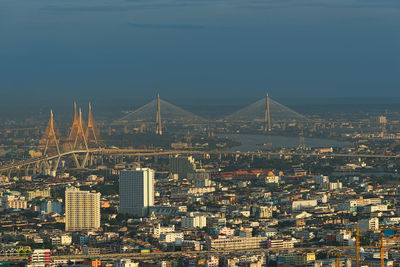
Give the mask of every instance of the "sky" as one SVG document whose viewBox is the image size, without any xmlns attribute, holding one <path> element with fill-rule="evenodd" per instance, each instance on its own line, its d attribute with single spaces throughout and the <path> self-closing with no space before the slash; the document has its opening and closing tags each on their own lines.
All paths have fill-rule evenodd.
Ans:
<svg viewBox="0 0 400 267">
<path fill-rule="evenodd" d="M 101 105 L 135 106 L 146 103 L 158 93 L 165 99 L 173 103 L 243 104 L 259 99 L 268 91 L 273 99 L 341 97 L 400 97 L 400 1 L 394 0 L 173 0 L 0 0 L 0 105 L 70 105 L 72 100 L 97 102 Z"/>
</svg>

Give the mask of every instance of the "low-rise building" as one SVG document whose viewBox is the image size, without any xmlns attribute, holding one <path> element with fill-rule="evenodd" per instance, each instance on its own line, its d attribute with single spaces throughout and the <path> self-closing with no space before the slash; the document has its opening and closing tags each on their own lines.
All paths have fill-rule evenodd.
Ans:
<svg viewBox="0 0 400 267">
<path fill-rule="evenodd" d="M 171 243 L 177 241 L 178 238 L 179 240 L 182 241 L 184 240 L 184 233 L 182 232 L 169 232 L 160 235 L 160 240 L 167 243 Z"/>
<path fill-rule="evenodd" d="M 6 194 L 2 196 L 1 200 L 2 208 L 5 209 L 27 209 L 27 202 L 23 196 L 19 196 L 10 194 Z"/>
<path fill-rule="evenodd" d="M 301 210 L 305 208 L 309 208 L 316 207 L 318 204 L 317 200 L 313 199 L 314 200 L 301 200 L 293 201 L 292 204 L 292 210 L 294 211 Z"/>
<path fill-rule="evenodd" d="M 359 229 L 362 230 L 379 230 L 379 219 L 375 217 L 376 218 L 364 219 L 358 221 Z"/>
<path fill-rule="evenodd" d="M 175 232 L 175 227 L 174 225 L 170 226 L 161 226 L 159 223 L 157 226 L 153 228 L 153 234 L 156 238 L 160 238 L 161 235 L 164 234 L 172 232 Z"/>
<path fill-rule="evenodd" d="M 249 249 L 253 249 L 266 248 L 268 239 L 267 237 L 248 237 L 242 238 L 238 237 L 220 238 L 214 239 L 210 237 L 206 237 L 206 245 L 208 249 L 223 250 L 232 250 Z"/>
<path fill-rule="evenodd" d="M 47 198 L 51 197 L 51 193 L 49 188 L 45 189 L 41 189 L 43 190 L 38 189 L 33 191 L 27 191 L 25 194 L 27 201 L 30 201 L 35 198 Z"/>
<path fill-rule="evenodd" d="M 183 217 L 181 222 L 181 226 L 184 228 L 201 228 L 206 227 L 206 216 L 200 215 L 194 215 L 190 217 Z"/>
<path fill-rule="evenodd" d="M 131 260 L 127 259 L 119 259 L 119 260 L 115 262 L 115 267 L 139 267 L 139 262 L 135 262 Z"/>
<path fill-rule="evenodd" d="M 269 239 L 267 242 L 267 248 L 293 248 L 295 242 L 292 240 L 273 239 L 272 239 Z"/>
<path fill-rule="evenodd" d="M 46 264 L 50 264 L 51 260 L 51 254 L 50 249 L 37 249 L 33 250 L 30 256 L 29 260 L 31 264 L 41 264 L 45 265 Z"/>
</svg>

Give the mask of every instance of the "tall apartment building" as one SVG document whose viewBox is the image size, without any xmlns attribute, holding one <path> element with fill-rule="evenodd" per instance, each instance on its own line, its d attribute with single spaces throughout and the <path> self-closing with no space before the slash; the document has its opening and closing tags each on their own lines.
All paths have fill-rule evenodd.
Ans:
<svg viewBox="0 0 400 267">
<path fill-rule="evenodd" d="M 155 171 L 151 169 L 147 168 L 135 168 L 137 169 L 124 170 L 120 172 L 119 189 L 120 200 L 119 213 L 123 213 L 130 214 L 142 217 L 149 215 L 149 207 L 154 206 L 154 179 Z"/>
<path fill-rule="evenodd" d="M 80 191 L 79 188 L 71 187 L 67 187 L 65 194 L 65 225 L 66 231 L 71 231 L 94 230 L 100 228 L 100 193 L 93 192 L 87 191 Z"/>
<path fill-rule="evenodd" d="M 177 156 L 170 158 L 170 170 L 169 168 L 170 173 L 175 174 L 179 174 L 177 175 L 181 178 L 187 178 L 188 174 L 196 172 L 196 166 L 194 158 L 192 156 L 186 157 L 180 156 Z"/>
</svg>

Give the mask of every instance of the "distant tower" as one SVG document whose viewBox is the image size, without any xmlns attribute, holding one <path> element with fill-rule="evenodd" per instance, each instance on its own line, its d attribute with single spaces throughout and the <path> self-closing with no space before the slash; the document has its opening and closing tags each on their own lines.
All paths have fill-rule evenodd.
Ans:
<svg viewBox="0 0 400 267">
<path fill-rule="evenodd" d="M 74 109 L 73 120 L 67 140 L 67 148 L 68 150 L 72 150 L 78 148 L 87 148 L 87 144 L 85 136 L 85 132 L 83 128 L 82 113 L 80 108 L 78 113 L 77 110 L 76 102 L 74 102 Z"/>
<path fill-rule="evenodd" d="M 76 135 L 72 137 L 74 137 L 73 149 L 88 149 L 88 146 L 86 141 L 85 132 L 83 128 L 83 123 L 84 125 L 82 118 L 82 110 L 79 108 L 78 122 Z"/>
<path fill-rule="evenodd" d="M 99 145 L 99 132 L 97 129 L 94 118 L 92 112 L 91 103 L 89 103 L 88 118 L 87 126 L 85 134 L 86 141 L 89 147 L 98 147 Z"/>
<path fill-rule="evenodd" d="M 161 95 L 157 94 L 157 105 L 156 122 L 156 134 L 158 135 L 162 135 L 162 129 L 161 112 L 160 100 L 160 96 Z"/>
<path fill-rule="evenodd" d="M 79 130 L 79 120 L 77 110 L 76 102 L 74 101 L 73 117 L 73 121 L 71 127 L 68 137 L 68 140 L 71 142 L 73 142 L 74 138 L 77 134 Z"/>
<path fill-rule="evenodd" d="M 305 145 L 305 141 L 303 129 L 302 129 L 299 135 L 299 148 L 304 150 L 306 148 Z"/>
<path fill-rule="evenodd" d="M 267 132 L 271 132 L 271 124 L 270 115 L 270 111 L 269 96 L 267 92 L 266 94 L 266 106 L 264 122 L 265 122 L 264 131 Z"/>
<path fill-rule="evenodd" d="M 58 133 L 56 129 L 56 127 L 54 121 L 53 111 L 51 109 L 50 114 L 50 119 L 47 126 L 44 134 L 41 140 L 40 141 L 40 147 L 43 148 L 43 155 L 46 155 L 48 152 L 60 154 L 59 140 L 57 138 Z"/>
</svg>

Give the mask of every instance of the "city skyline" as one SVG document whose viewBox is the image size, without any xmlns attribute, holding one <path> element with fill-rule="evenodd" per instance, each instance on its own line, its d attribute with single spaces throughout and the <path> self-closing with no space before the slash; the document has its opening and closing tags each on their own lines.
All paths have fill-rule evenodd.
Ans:
<svg viewBox="0 0 400 267">
<path fill-rule="evenodd" d="M 244 267 L 398 266 L 400 261 L 400 36 L 400 0 L 183 0 L 0 0 L 0 267 L 112 266 L 119 267 L 166 266 Z"/>
</svg>

